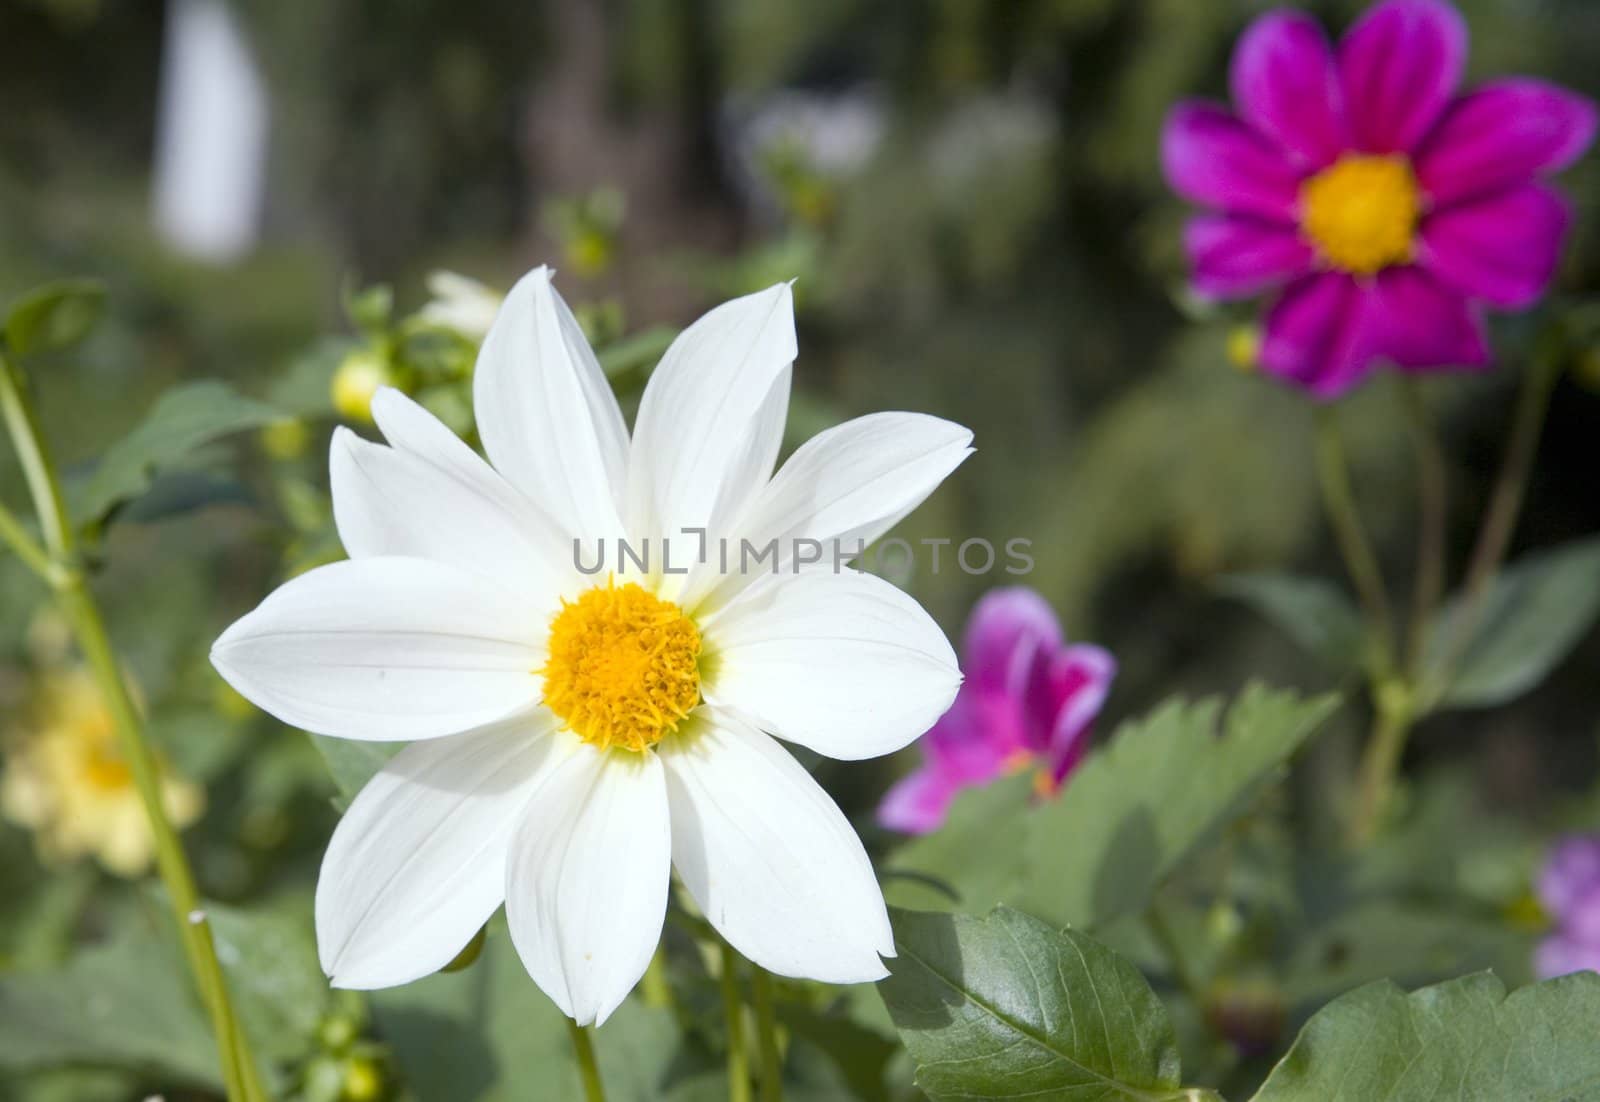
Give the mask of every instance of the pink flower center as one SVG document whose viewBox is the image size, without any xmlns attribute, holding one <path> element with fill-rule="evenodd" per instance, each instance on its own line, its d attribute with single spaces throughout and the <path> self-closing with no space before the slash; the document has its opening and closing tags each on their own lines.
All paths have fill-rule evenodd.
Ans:
<svg viewBox="0 0 1600 1102">
<path fill-rule="evenodd" d="M 1348 154 L 1307 180 L 1300 187 L 1301 229 L 1327 266 L 1355 275 L 1370 275 L 1391 266 L 1412 261 L 1415 232 L 1421 208 L 1421 195 L 1409 162 L 1404 156 Z"/>
</svg>

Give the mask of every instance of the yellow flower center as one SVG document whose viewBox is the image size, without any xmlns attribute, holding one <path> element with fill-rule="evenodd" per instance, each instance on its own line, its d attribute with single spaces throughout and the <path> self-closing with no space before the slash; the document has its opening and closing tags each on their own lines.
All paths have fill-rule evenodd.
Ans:
<svg viewBox="0 0 1600 1102">
<path fill-rule="evenodd" d="M 675 729 L 700 700 L 700 634 L 695 624 L 672 602 L 661 600 L 633 582 L 619 587 L 613 583 L 587 591 L 576 602 L 566 603 L 553 619 L 549 637 L 549 656 L 541 672 L 544 679 L 544 702 L 574 733 L 602 750 L 617 747 L 642 752 Z"/>
<path fill-rule="evenodd" d="M 1422 197 L 1408 161 L 1404 157 L 1351 154 L 1306 180 L 1300 187 L 1301 228 L 1326 264 L 1352 274 L 1369 275 L 1391 266 L 1412 260 L 1414 235 L 1420 211 Z"/>
</svg>

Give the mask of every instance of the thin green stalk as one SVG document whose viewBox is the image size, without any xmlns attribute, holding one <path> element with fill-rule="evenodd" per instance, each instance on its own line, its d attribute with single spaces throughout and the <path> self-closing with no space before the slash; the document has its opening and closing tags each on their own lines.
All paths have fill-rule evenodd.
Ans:
<svg viewBox="0 0 1600 1102">
<path fill-rule="evenodd" d="M 1360 597 L 1375 650 L 1374 657 L 1381 673 L 1387 673 L 1393 665 L 1393 620 L 1382 574 L 1361 520 L 1351 486 L 1343 441 L 1332 407 L 1319 407 L 1316 412 L 1316 462 L 1325 509 L 1347 569 Z"/>
<path fill-rule="evenodd" d="M 605 1095 L 597 1062 L 590 1029 L 579 1025 L 571 1018 L 566 1018 L 567 1023 L 584 1091 L 585 1102 L 605 1102 Z"/>
<path fill-rule="evenodd" d="M 1416 572 L 1411 621 L 1407 637 L 1406 674 L 1414 683 L 1421 675 L 1427 654 L 1430 630 L 1443 593 L 1445 578 L 1445 545 L 1448 503 L 1447 467 L 1435 426 L 1414 380 L 1401 377 L 1400 382 L 1402 401 L 1410 427 L 1417 468 L 1419 519 Z"/>
<path fill-rule="evenodd" d="M 44 581 L 51 583 L 55 570 L 54 565 L 48 554 L 30 535 L 13 513 L 5 505 L 0 505 L 0 536 L 29 568 Z"/>
<path fill-rule="evenodd" d="M 751 1083 L 744 1038 L 742 1001 L 740 995 L 737 974 L 739 955 L 725 940 L 720 942 L 721 975 L 720 982 L 727 1032 L 727 1073 L 729 1102 L 751 1102 Z"/>
<path fill-rule="evenodd" d="M 761 1062 L 760 1102 L 781 1102 L 783 1093 L 782 1084 L 783 1063 L 779 1045 L 771 975 L 758 965 L 752 965 L 752 994 L 759 1038 Z"/>
<path fill-rule="evenodd" d="M 1433 681 L 1439 690 L 1448 685 L 1455 666 L 1474 635 L 1483 611 L 1484 600 L 1504 559 L 1519 518 L 1551 397 L 1563 367 L 1560 357 L 1548 352 L 1541 354 L 1524 377 L 1504 458 L 1485 513 L 1463 584 L 1463 612 L 1452 626 L 1445 657 Z"/>
<path fill-rule="evenodd" d="M 113 720 L 123 755 L 142 803 L 153 838 L 157 868 L 167 890 L 185 953 L 216 1038 L 224 1083 L 231 1102 L 263 1102 L 267 1098 L 245 1036 L 232 1009 L 211 932 L 187 859 L 163 804 L 159 767 L 145 737 L 143 723 L 129 693 L 98 607 L 77 564 L 74 534 L 54 466 L 32 409 L 11 366 L 0 359 L 0 416 L 10 433 L 36 508 L 49 556 L 43 576 L 48 580 L 77 640 Z"/>
<path fill-rule="evenodd" d="M 1183 992 L 1198 1004 L 1203 1000 L 1204 992 L 1198 977 L 1192 970 L 1182 946 L 1159 904 L 1153 901 L 1145 912 L 1146 926 L 1166 957 L 1174 978 Z"/>
<path fill-rule="evenodd" d="M 1352 847 L 1365 846 L 1376 836 L 1391 797 L 1402 755 L 1415 719 L 1410 690 L 1397 683 L 1379 685 L 1374 695 L 1375 713 L 1373 730 L 1364 750 L 1357 776 L 1357 789 L 1349 827 L 1348 839 Z"/>
</svg>

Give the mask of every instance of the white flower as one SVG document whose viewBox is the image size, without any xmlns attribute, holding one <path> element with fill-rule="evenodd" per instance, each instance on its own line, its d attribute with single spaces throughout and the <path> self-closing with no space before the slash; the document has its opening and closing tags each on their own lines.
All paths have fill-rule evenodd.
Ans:
<svg viewBox="0 0 1600 1102">
<path fill-rule="evenodd" d="M 330 842 L 317 890 L 316 919 L 321 963 L 339 987 L 376 988 L 409 982 L 445 966 L 504 900 L 514 943 L 538 986 L 579 1023 L 604 1021 L 641 976 L 660 938 L 672 866 L 704 915 L 739 952 L 776 974 L 842 983 L 881 979 L 893 943 L 881 892 L 861 842 L 832 801 L 772 735 L 842 760 L 879 756 L 908 744 L 949 707 L 960 679 L 951 645 L 916 602 L 878 578 L 823 562 L 801 569 L 796 540 L 872 541 L 913 508 L 971 452 L 965 428 L 924 415 L 885 412 L 843 424 L 808 441 L 774 476 L 796 347 L 790 289 L 783 284 L 716 308 L 678 337 L 652 376 L 632 435 L 576 323 L 542 267 L 517 283 L 485 340 L 474 380 L 478 427 L 492 466 L 396 390 L 380 391 L 372 409 L 389 447 L 338 430 L 330 458 L 336 522 L 351 559 L 294 578 L 219 637 L 211 658 L 235 689 L 288 724 L 351 739 L 412 740 L 356 797 Z M 780 563 L 724 572 L 715 549 L 719 538 L 780 543 Z M 660 541 L 670 539 L 673 564 L 691 561 L 700 542 L 683 529 L 707 529 L 710 552 L 686 574 L 663 573 Z M 615 552 L 621 534 L 652 553 L 648 575 Z M 575 563 L 590 569 L 604 537 L 605 569 L 588 576 Z"/>
<path fill-rule="evenodd" d="M 471 278 L 446 270 L 435 270 L 428 275 L 426 282 L 432 298 L 419 312 L 419 316 L 430 323 L 452 329 L 475 342 L 483 340 L 500 310 L 503 298 L 497 291 Z"/>
</svg>

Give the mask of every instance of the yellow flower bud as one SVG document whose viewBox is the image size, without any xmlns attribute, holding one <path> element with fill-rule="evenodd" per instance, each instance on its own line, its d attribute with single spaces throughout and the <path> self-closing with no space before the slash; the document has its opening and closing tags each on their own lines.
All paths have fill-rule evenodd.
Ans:
<svg viewBox="0 0 1600 1102">
<path fill-rule="evenodd" d="M 371 422 L 371 402 L 379 388 L 389 384 L 391 380 L 387 361 L 372 350 L 363 348 L 353 351 L 346 356 L 334 374 L 331 390 L 332 402 L 337 412 L 346 420 Z"/>
<path fill-rule="evenodd" d="M 1229 362 L 1241 372 L 1253 372 L 1258 368 L 1261 348 L 1261 331 L 1257 325 L 1236 325 L 1228 334 L 1226 344 L 1226 352 Z"/>
<path fill-rule="evenodd" d="M 260 432 L 260 441 L 263 449 L 271 458 L 284 461 L 298 458 L 304 454 L 310 441 L 310 430 L 300 419 L 286 418 L 267 425 Z"/>
</svg>

